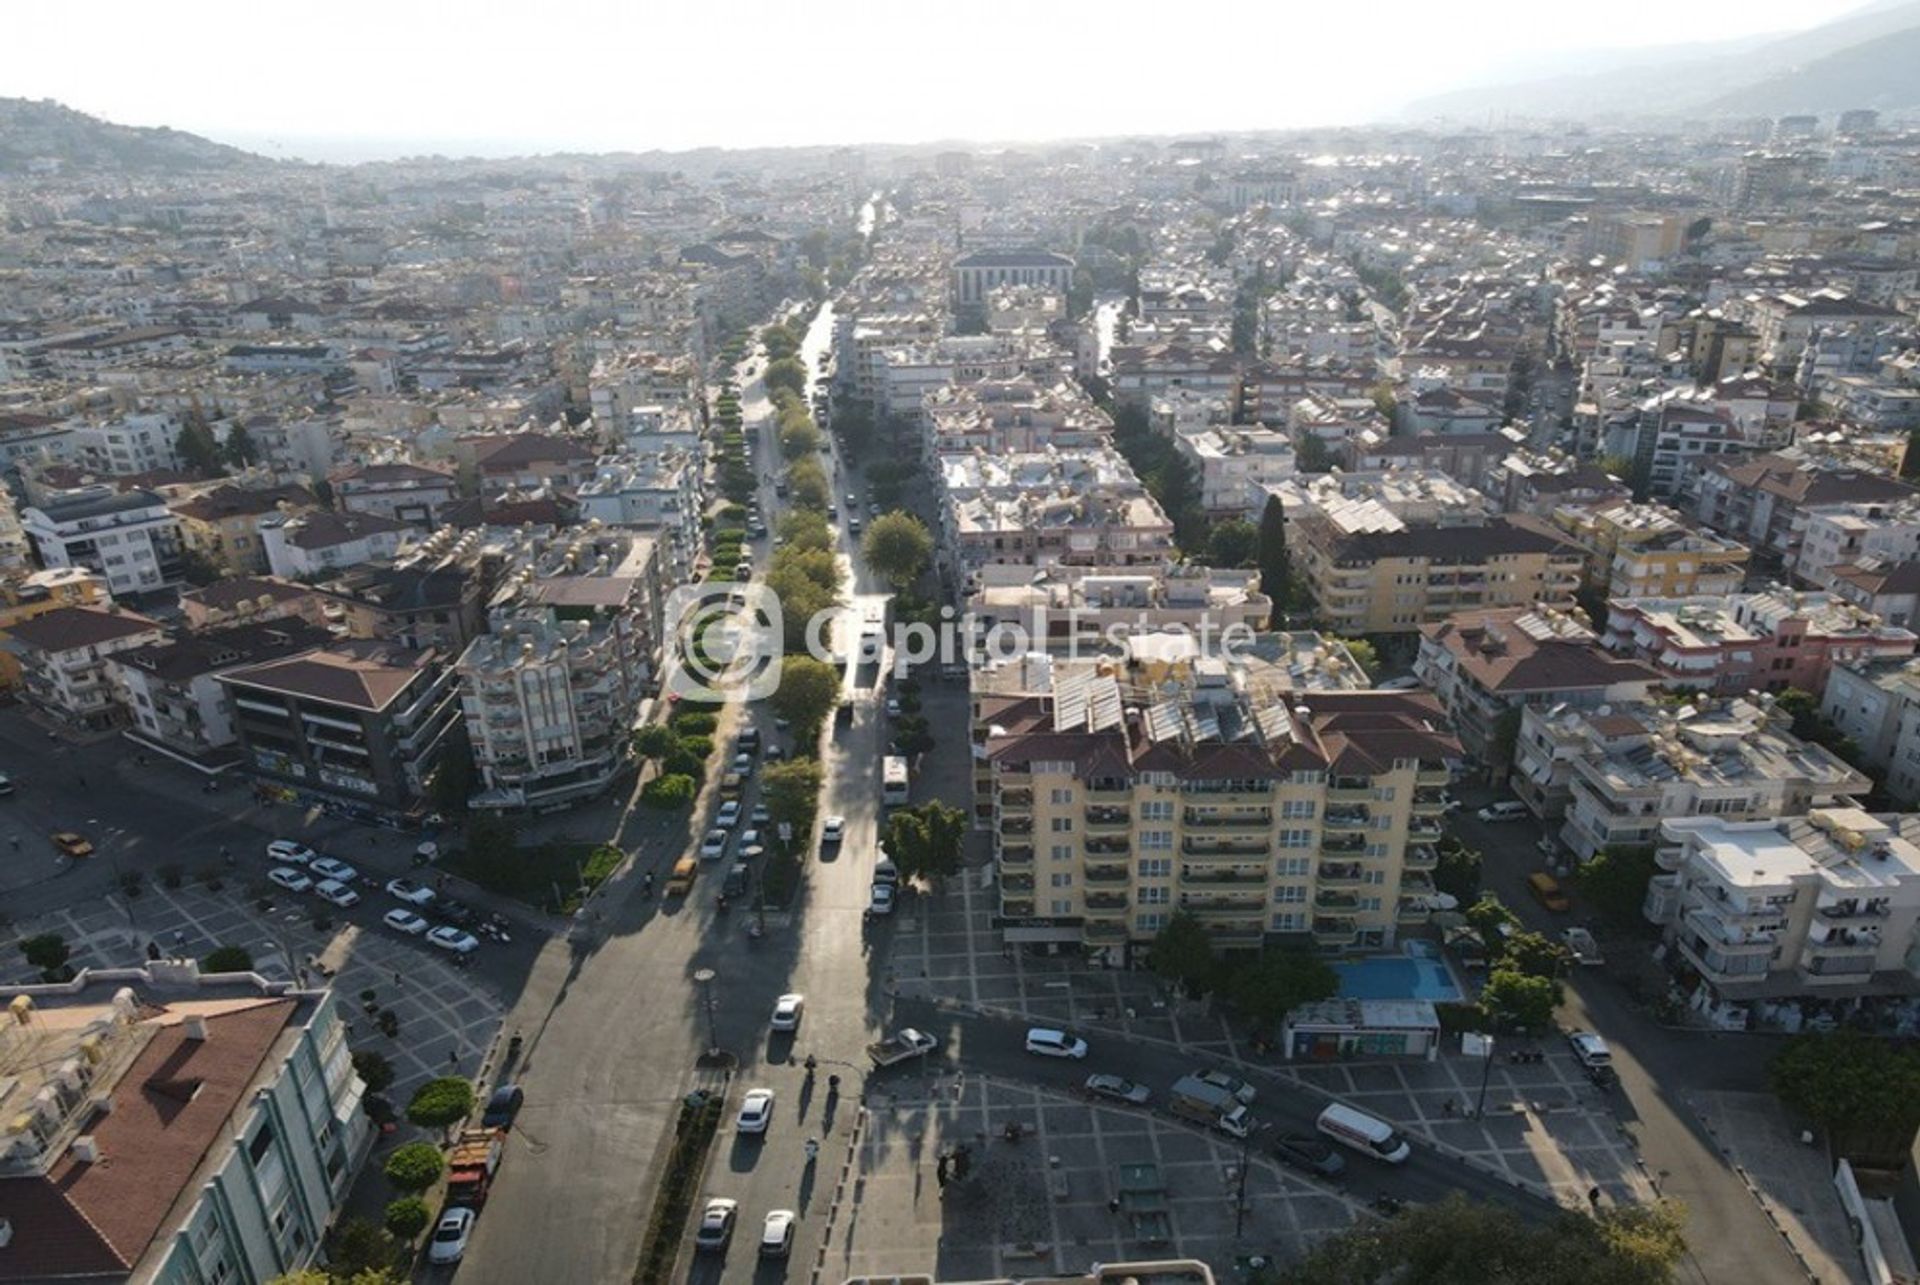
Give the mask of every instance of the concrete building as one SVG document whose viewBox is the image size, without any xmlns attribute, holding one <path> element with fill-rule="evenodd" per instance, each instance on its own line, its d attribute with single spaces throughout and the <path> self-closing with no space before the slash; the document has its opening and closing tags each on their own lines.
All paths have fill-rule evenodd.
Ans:
<svg viewBox="0 0 1920 1285">
<path fill-rule="evenodd" d="M 1642 912 L 1699 977 L 1702 989 L 1690 998 L 1696 1007 L 1725 1002 L 1911 995 L 1920 985 L 1913 965 L 1920 904 L 1920 816 L 1876 816 L 1853 807 L 1830 807 L 1797 817 L 1738 820 L 1707 816 L 1673 816 L 1661 822 L 1654 858 L 1662 870 L 1649 884 Z"/>
<path fill-rule="evenodd" d="M 1864 558 L 1893 562 L 1920 559 L 1920 495 L 1888 503 L 1868 501 L 1803 507 L 1798 551 L 1790 567 L 1796 579 L 1819 588 L 1831 588 L 1836 569 Z"/>
<path fill-rule="evenodd" d="M 1484 760 L 1497 773 L 1507 760 L 1500 744 L 1502 718 L 1523 707 L 1552 704 L 1581 708 L 1644 697 L 1659 676 L 1647 666 L 1607 654 L 1596 635 L 1574 615 L 1550 608 L 1517 607 L 1463 612 L 1423 629 L 1413 673 L 1436 695 L 1468 753 Z"/>
<path fill-rule="evenodd" d="M 1264 509 L 1269 488 L 1297 474 L 1297 463 L 1293 442 L 1288 434 L 1254 426 L 1207 428 L 1197 433 L 1175 435 L 1174 446 L 1192 467 L 1200 485 L 1200 506 L 1210 519 L 1223 520 L 1238 518 L 1257 520 Z"/>
<path fill-rule="evenodd" d="M 303 486 L 287 485 L 253 489 L 224 484 L 170 506 L 179 521 L 182 544 L 226 574 L 253 574 L 269 571 L 269 560 L 262 536 L 263 525 L 276 518 L 320 510 L 320 501 Z M 274 567 L 274 574 L 287 574 Z"/>
<path fill-rule="evenodd" d="M 243 666 L 217 675 L 231 692 L 243 761 L 261 789 L 272 797 L 360 817 L 400 817 L 420 811 L 424 791 L 448 738 L 459 724 L 460 706 L 454 673 L 432 652 L 420 652 L 386 642 L 349 640 L 282 659 Z"/>
<path fill-rule="evenodd" d="M 633 527 L 656 535 L 661 541 L 662 572 L 672 584 L 689 578 L 703 539 L 700 522 L 703 507 L 702 464 L 698 457 L 690 452 L 668 451 L 646 456 L 605 456 L 598 463 L 595 477 L 577 492 L 582 521 L 597 520 L 609 526 Z"/>
<path fill-rule="evenodd" d="M 1034 286 L 1064 295 L 1071 289 L 1075 263 L 1070 257 L 1041 250 L 985 250 L 955 258 L 952 269 L 952 305 L 955 311 L 983 309 L 989 294 L 998 287 L 1009 285 Z"/>
<path fill-rule="evenodd" d="M 139 968 L 88 969 L 70 982 L 0 989 L 12 1014 L 0 1050 L 0 1225 L 11 1232 L 0 1252 L 0 1281 L 193 1284 L 263 1282 L 312 1265 L 374 1138 L 335 995 L 247 974 L 202 975 L 193 960 L 160 960 Z"/>
<path fill-rule="evenodd" d="M 515 567 L 490 605 L 491 632 L 471 642 L 457 664 L 465 722 L 483 787 L 470 801 L 473 807 L 498 810 L 540 809 L 598 796 L 631 765 L 631 735 L 652 678 L 662 623 L 655 540 L 605 532 L 563 536 L 517 552 Z"/>
<path fill-rule="evenodd" d="M 1920 660 L 1909 659 L 1837 664 L 1831 668 L 1821 701 L 1821 714 L 1856 745 L 1858 762 L 1884 773 L 1882 784 L 1887 794 L 1904 804 L 1920 802 Z"/>
<path fill-rule="evenodd" d="M 1596 506 L 1567 505 L 1555 509 L 1551 518 L 1587 552 L 1585 579 L 1587 589 L 1604 591 L 1607 597 L 1682 597 L 1731 594 L 1742 588 L 1750 551 L 1743 544 L 1690 526 L 1677 511 L 1655 504 L 1622 503 Z"/>
<path fill-rule="evenodd" d="M 937 469 L 939 456 L 974 453 L 999 456 L 1043 452 L 1050 448 L 1063 451 L 1099 450 L 1111 443 L 1113 419 L 1071 381 L 1043 384 L 1026 376 L 1006 380 L 984 379 L 965 384 L 949 384 L 924 395 L 919 410 L 922 456 L 929 470 Z"/>
<path fill-rule="evenodd" d="M 7 641 L 14 626 L 62 607 L 106 606 L 111 600 L 104 577 L 83 568 L 60 568 L 0 577 L 0 691 L 15 692 L 23 681 L 19 658 Z"/>
<path fill-rule="evenodd" d="M 105 576 L 110 591 L 115 598 L 158 591 L 179 578 L 183 570 L 179 522 L 160 495 L 144 490 L 117 492 L 109 486 L 95 485 L 62 494 L 24 511 L 23 527 L 38 559 L 46 568 L 83 567 Z"/>
<path fill-rule="evenodd" d="M 1099 450 L 1039 452 L 992 457 L 972 455 L 941 457 L 941 542 L 945 563 L 963 573 L 992 562 L 1039 566 L 1055 563 L 1101 566 L 1165 563 L 1173 554 L 1172 524 L 1118 451 L 1108 446 Z"/>
<path fill-rule="evenodd" d="M 277 514 L 263 519 L 258 530 L 268 569 L 273 576 L 298 579 L 395 557 L 409 537 L 417 535 L 417 530 L 406 522 L 369 513 L 341 513 L 317 510 L 298 514 Z"/>
<path fill-rule="evenodd" d="M 1876 616 L 1891 626 L 1911 628 L 1920 618 L 1920 560 L 1890 561 L 1874 558 L 1865 558 L 1853 563 L 1835 565 L 1830 572 L 1831 591 L 1835 598 L 1851 603 Z"/>
<path fill-rule="evenodd" d="M 232 693 L 217 681 L 218 675 L 234 668 L 306 652 L 331 640 L 328 631 L 295 616 L 177 636 L 113 654 L 108 668 L 135 735 L 157 747 L 193 759 L 205 759 L 235 745 Z"/>
<path fill-rule="evenodd" d="M 60 606 L 11 627 L 7 647 L 19 662 L 26 700 L 59 723 L 78 729 L 99 730 L 124 724 L 127 715 L 111 676 L 109 658 L 118 653 L 161 642 L 166 634 L 161 622 L 115 607 Z"/>
<path fill-rule="evenodd" d="M 1009 695 L 978 684 L 974 692 L 975 751 L 987 771 L 1001 902 L 996 924 L 1008 941 L 1080 944 L 1117 959 L 1147 944 L 1177 909 L 1195 913 L 1221 947 L 1254 947 L 1271 938 L 1339 951 L 1380 950 L 1429 917 L 1448 765 L 1460 752 L 1437 704 L 1426 694 L 1288 689 L 1277 672 L 1271 682 L 1235 674 L 1225 661 L 1202 657 L 1154 671 L 1035 674 Z"/>
<path fill-rule="evenodd" d="M 429 530 L 436 525 L 441 511 L 458 499 L 458 483 L 453 473 L 404 462 L 359 464 L 335 471 L 330 477 L 337 507 L 343 512 L 366 513 L 398 520 Z"/>
<path fill-rule="evenodd" d="M 1824 748 L 1800 741 L 1787 730 L 1790 720 L 1771 701 L 1704 697 L 1680 707 L 1639 700 L 1579 708 L 1556 704 L 1528 706 L 1522 714 L 1511 780 L 1515 793 L 1544 819 L 1565 818 L 1555 835 L 1582 862 L 1608 847 L 1653 846 L 1665 818 L 1708 815 L 1737 820 L 1791 816 L 1867 794 L 1873 781 Z"/>
<path fill-rule="evenodd" d="M 1833 665 L 1910 657 L 1920 639 L 1907 629 L 1889 625 L 1856 607 L 1823 594 L 1802 593 L 1777 586 L 1770 592 L 1679 598 L 1612 599 L 1602 644 L 1617 654 L 1635 658 L 1660 673 L 1662 685 L 1731 694 L 1793 688 L 1818 695 L 1825 691 Z"/>
<path fill-rule="evenodd" d="M 1257 571 L 1216 569 L 1182 562 L 1157 566 L 1078 566 L 1055 563 L 1038 570 L 1019 564 L 987 563 L 974 570 L 964 612 L 975 619 L 983 635 L 1002 622 L 1023 629 L 1034 647 L 1085 647 L 1095 642 L 1163 630 L 1209 631 L 1215 638 L 1231 626 L 1247 632 L 1264 630 L 1271 612 L 1271 599 L 1259 591 Z"/>
</svg>

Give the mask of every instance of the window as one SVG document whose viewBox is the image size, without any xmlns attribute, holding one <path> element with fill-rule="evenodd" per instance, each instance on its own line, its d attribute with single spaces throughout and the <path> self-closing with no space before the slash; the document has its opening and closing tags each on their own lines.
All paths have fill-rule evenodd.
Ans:
<svg viewBox="0 0 1920 1285">
<path fill-rule="evenodd" d="M 1174 813 L 1172 800 L 1161 800 L 1159 801 L 1145 801 L 1140 804 L 1140 816 L 1143 821 L 1172 821 Z"/>
<path fill-rule="evenodd" d="M 1073 874 L 1069 872 L 1055 872 L 1050 875 L 1050 886 L 1057 889 L 1073 887 Z"/>
<path fill-rule="evenodd" d="M 1317 806 L 1314 800 L 1291 800 L 1283 802 L 1282 809 L 1282 818 L 1289 820 L 1310 820 L 1315 817 Z"/>
<path fill-rule="evenodd" d="M 1171 860 L 1167 858 L 1143 858 L 1137 864 L 1137 872 L 1139 878 L 1166 878 L 1171 876 Z"/>
<path fill-rule="evenodd" d="M 1306 916 L 1300 912 L 1283 912 L 1272 915 L 1272 929 L 1276 932 L 1293 932 L 1304 931 L 1306 924 Z"/>
<path fill-rule="evenodd" d="M 1065 916 L 1073 913 L 1073 902 L 1069 899 L 1055 899 L 1050 902 L 1050 914 L 1057 916 Z"/>
<path fill-rule="evenodd" d="M 1170 889 L 1164 886 L 1151 886 L 1140 889 L 1138 899 L 1141 904 L 1167 904 L 1170 900 Z"/>
<path fill-rule="evenodd" d="M 259 1131 L 248 1143 L 248 1154 L 252 1163 L 257 1166 L 272 1148 L 274 1137 L 271 1124 L 263 1124 Z"/>
<path fill-rule="evenodd" d="M 1073 801 L 1073 791 L 1069 788 L 1053 788 L 1049 794 L 1050 802 L 1055 805 L 1070 805 Z"/>
<path fill-rule="evenodd" d="M 1049 858 L 1056 861 L 1069 860 L 1074 856 L 1074 849 L 1069 845 L 1056 844 L 1049 847 Z"/>
<path fill-rule="evenodd" d="M 1135 917 L 1136 929 L 1141 932 L 1156 932 L 1166 926 L 1168 916 L 1166 912 L 1143 913 Z"/>
<path fill-rule="evenodd" d="M 1278 846 L 1284 849 L 1291 848 L 1304 849 L 1312 846 L 1313 830 L 1289 828 L 1280 831 Z"/>
<path fill-rule="evenodd" d="M 1072 817 L 1055 817 L 1050 819 L 1050 830 L 1054 833 L 1069 833 L 1073 831 Z"/>
<path fill-rule="evenodd" d="M 1169 830 L 1147 830 L 1138 832 L 1142 849 L 1172 849 L 1173 832 Z"/>
<path fill-rule="evenodd" d="M 1296 877 L 1306 876 L 1309 872 L 1309 857 L 1285 857 L 1277 860 L 1275 867 L 1276 873 L 1283 877 L 1291 876 Z"/>
<path fill-rule="evenodd" d="M 1299 884 L 1277 885 L 1273 891 L 1273 900 L 1275 904 L 1304 904 L 1307 899 L 1307 886 Z"/>
</svg>

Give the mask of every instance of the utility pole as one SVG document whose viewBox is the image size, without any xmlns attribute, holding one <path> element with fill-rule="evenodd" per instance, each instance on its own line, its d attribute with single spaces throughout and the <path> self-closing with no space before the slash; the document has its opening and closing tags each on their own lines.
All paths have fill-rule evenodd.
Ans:
<svg viewBox="0 0 1920 1285">
<path fill-rule="evenodd" d="M 715 1022 L 715 1014 L 713 998 L 713 983 L 716 978 L 716 971 L 711 968 L 701 968 L 694 973 L 693 980 L 702 987 L 709 1039 L 709 1053 L 719 1053 L 719 1047 Z"/>
<path fill-rule="evenodd" d="M 1484 1118 L 1484 1109 L 1495 1048 L 1495 1042 L 1492 1036 L 1482 1036 L 1483 1075 L 1474 1117 L 1478 1119 Z"/>
</svg>

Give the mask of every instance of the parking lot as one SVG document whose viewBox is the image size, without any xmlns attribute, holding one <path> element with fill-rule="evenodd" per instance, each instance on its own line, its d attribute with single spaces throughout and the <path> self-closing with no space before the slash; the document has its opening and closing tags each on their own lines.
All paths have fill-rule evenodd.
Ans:
<svg viewBox="0 0 1920 1285">
<path fill-rule="evenodd" d="M 1239 1255 L 1267 1254 L 1291 1261 L 1315 1241 L 1363 1216 L 1355 1201 L 1251 1152 L 1244 1190 L 1245 1216 L 1236 1236 L 1242 1150 L 1229 1142 L 1142 1112 L 1098 1105 L 1029 1086 L 953 1074 L 875 1089 L 850 1162 L 846 1193 L 830 1211 L 821 1278 L 931 1271 L 939 1279 L 1013 1278 L 1088 1270 L 1094 1263 L 1177 1254 L 1226 1265 Z M 1141 1239 L 1129 1211 L 1111 1207 L 1120 1192 L 1122 1166 L 1155 1167 L 1169 1234 L 1165 1242 Z M 942 1191 L 936 1174 L 940 1155 L 963 1143 L 973 1150 L 973 1169 L 967 1180 Z M 1008 1122 L 1030 1130 L 1016 1143 L 1001 1136 Z"/>
</svg>

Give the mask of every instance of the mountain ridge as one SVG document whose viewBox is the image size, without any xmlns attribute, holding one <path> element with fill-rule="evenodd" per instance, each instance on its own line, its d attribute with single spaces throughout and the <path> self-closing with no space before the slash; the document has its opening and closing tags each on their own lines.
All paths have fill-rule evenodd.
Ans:
<svg viewBox="0 0 1920 1285">
<path fill-rule="evenodd" d="M 271 159 L 171 127 L 145 127 L 121 125 L 84 113 L 55 101 L 0 97 L 0 172 L 52 165 L 66 173 L 139 173 L 225 171 L 276 164 Z"/>
</svg>

